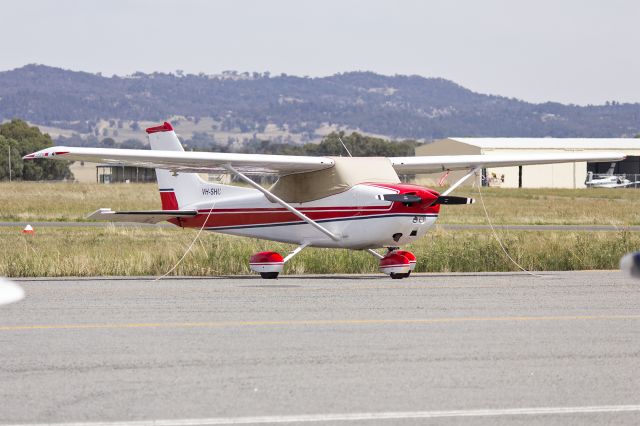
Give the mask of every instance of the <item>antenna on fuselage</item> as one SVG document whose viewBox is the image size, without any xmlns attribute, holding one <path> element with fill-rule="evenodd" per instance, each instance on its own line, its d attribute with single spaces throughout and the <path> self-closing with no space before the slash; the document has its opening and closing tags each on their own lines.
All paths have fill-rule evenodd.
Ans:
<svg viewBox="0 0 640 426">
<path fill-rule="evenodd" d="M 350 152 L 346 146 L 346 145 L 342 140 L 340 136 L 338 134 L 338 138 L 345 150 L 349 156 L 349 157 L 353 157 Z"/>
</svg>

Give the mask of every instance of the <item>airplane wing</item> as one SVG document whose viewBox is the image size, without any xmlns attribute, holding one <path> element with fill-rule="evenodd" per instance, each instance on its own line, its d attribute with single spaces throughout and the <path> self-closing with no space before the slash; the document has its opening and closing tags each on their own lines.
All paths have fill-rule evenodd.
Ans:
<svg viewBox="0 0 640 426">
<path fill-rule="evenodd" d="M 226 172 L 224 165 L 230 165 L 242 172 L 252 174 L 270 174 L 281 175 L 319 170 L 331 167 L 335 164 L 332 159 L 324 157 L 276 155 L 224 153 L 147 150 L 73 147 L 55 146 L 24 156 L 23 159 L 34 159 L 41 158 L 67 160 L 164 169 L 179 172 L 214 173 Z"/>
<path fill-rule="evenodd" d="M 623 183 L 615 185 L 615 187 L 626 187 L 638 184 L 640 184 L 640 181 L 635 181 L 633 182 Z"/>
<path fill-rule="evenodd" d="M 580 152 L 549 154 L 513 154 L 465 155 L 437 156 L 397 157 L 389 158 L 397 173 L 406 174 L 435 173 L 450 170 L 466 170 L 478 167 L 484 168 L 544 164 L 576 162 L 607 162 L 623 160 L 626 156 L 618 152 Z"/>
<path fill-rule="evenodd" d="M 163 210 L 141 211 L 127 211 L 115 212 L 108 208 L 102 208 L 85 217 L 88 219 L 109 221 L 114 222 L 143 223 L 155 224 L 172 218 L 193 217 L 199 213 L 195 210 Z"/>
<path fill-rule="evenodd" d="M 241 172 L 253 174 L 271 174 L 282 175 L 314 171 L 332 167 L 335 161 L 330 158 L 322 157 L 226 153 L 146 150 L 71 147 L 55 146 L 27 155 L 23 159 L 46 158 L 165 169 L 178 172 L 218 173 L 227 171 L 224 165 L 230 165 Z M 510 154 L 429 156 L 407 157 L 389 157 L 396 172 L 403 174 L 433 173 L 449 170 L 471 169 L 477 167 L 498 167 L 575 162 L 607 162 L 624 160 L 625 155 L 617 152 L 577 152 L 573 153 L 543 154 Z"/>
</svg>

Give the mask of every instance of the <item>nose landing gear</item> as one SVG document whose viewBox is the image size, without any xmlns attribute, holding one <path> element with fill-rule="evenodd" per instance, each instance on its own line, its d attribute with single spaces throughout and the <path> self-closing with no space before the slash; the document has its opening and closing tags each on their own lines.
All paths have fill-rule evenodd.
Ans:
<svg viewBox="0 0 640 426">
<path fill-rule="evenodd" d="M 410 272 L 410 267 L 409 260 L 404 256 L 394 252 L 390 252 L 379 261 L 379 268 L 381 272 L 390 275 L 394 279 L 398 279 L 406 277 Z"/>
<path fill-rule="evenodd" d="M 416 258 L 414 254 L 408 251 L 400 250 L 396 247 L 390 247 L 387 254 L 384 256 L 371 249 L 366 250 L 379 259 L 379 268 L 381 272 L 387 274 L 393 279 L 400 279 L 409 277 L 411 273 L 415 268 L 416 264 Z"/>
<path fill-rule="evenodd" d="M 416 257 L 412 252 L 403 250 L 396 250 L 395 253 L 399 254 L 406 257 L 408 259 L 409 263 L 409 271 L 407 275 L 408 276 L 409 276 L 411 272 L 415 269 L 417 261 Z"/>
</svg>

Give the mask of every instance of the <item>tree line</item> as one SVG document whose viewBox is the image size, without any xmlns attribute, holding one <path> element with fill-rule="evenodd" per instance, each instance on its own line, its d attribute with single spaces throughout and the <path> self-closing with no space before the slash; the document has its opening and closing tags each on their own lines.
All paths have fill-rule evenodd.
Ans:
<svg viewBox="0 0 640 426">
<path fill-rule="evenodd" d="M 413 140 L 394 141 L 353 132 L 348 135 L 343 131 L 331 133 L 323 138 L 319 144 L 313 143 L 300 144 L 280 143 L 268 140 L 252 139 L 241 144 L 225 143 L 220 143 L 211 138 L 207 138 L 205 134 L 199 134 L 190 139 L 184 141 L 185 149 L 189 150 L 219 152 L 228 152 L 254 154 L 295 155 L 316 156 L 345 156 L 372 157 L 414 156 L 415 148 L 419 143 Z"/>
<path fill-rule="evenodd" d="M 0 125 L 0 180 L 27 180 L 31 181 L 46 180 L 56 180 L 69 179 L 73 177 L 69 167 L 70 162 L 64 161 L 50 161 L 42 159 L 23 161 L 22 157 L 27 154 L 47 148 L 54 145 L 50 135 L 42 133 L 38 127 L 30 126 L 23 120 L 15 119 Z"/>
</svg>

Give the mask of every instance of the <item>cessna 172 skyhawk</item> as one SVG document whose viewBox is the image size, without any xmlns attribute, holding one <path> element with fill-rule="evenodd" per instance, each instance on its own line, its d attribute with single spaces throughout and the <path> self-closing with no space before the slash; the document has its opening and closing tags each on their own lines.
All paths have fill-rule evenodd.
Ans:
<svg viewBox="0 0 640 426">
<path fill-rule="evenodd" d="M 448 195 L 462 183 L 484 167 L 493 167 L 585 161 L 600 162 L 618 161 L 625 157 L 619 153 L 580 153 L 504 155 L 467 155 L 416 157 L 321 157 L 195 152 L 185 152 L 172 126 L 166 122 L 162 125 L 146 129 L 152 151 L 140 150 L 68 147 L 56 146 L 27 155 L 25 159 L 39 158 L 84 161 L 156 168 L 162 210 L 113 212 L 109 209 L 101 209 L 88 216 L 93 219 L 115 221 L 157 223 L 165 220 L 179 226 L 296 244 L 297 248 L 285 257 L 275 252 L 260 252 L 250 257 L 250 268 L 265 278 L 276 278 L 285 264 L 306 247 L 342 248 L 368 251 L 379 259 L 379 270 L 395 278 L 406 278 L 416 265 L 416 258 L 412 253 L 398 248 L 422 237 L 437 219 L 441 204 L 470 204 L 472 199 Z M 467 170 L 467 174 L 443 193 L 415 185 L 400 183 L 398 174 L 434 173 L 449 170 Z M 196 173 L 227 172 L 235 175 L 254 189 L 204 182 Z M 263 188 L 248 176 L 253 173 L 278 175 L 279 179 L 270 189 Z M 380 254 L 374 250 L 386 247 L 386 253 Z"/>
</svg>

